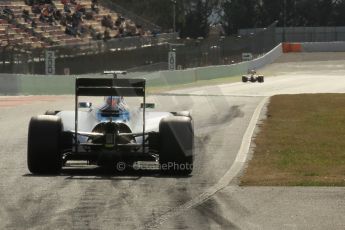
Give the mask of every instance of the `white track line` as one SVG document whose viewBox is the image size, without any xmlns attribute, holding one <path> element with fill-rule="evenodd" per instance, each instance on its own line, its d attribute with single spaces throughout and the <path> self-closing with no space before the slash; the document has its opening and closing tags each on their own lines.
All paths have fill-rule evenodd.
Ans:
<svg viewBox="0 0 345 230">
<path fill-rule="evenodd" d="M 201 204 L 207 200 L 216 193 L 222 189 L 228 186 L 228 185 L 242 169 L 246 161 L 248 154 L 252 138 L 255 128 L 260 116 L 261 111 L 268 100 L 268 97 L 265 97 L 259 104 L 255 110 L 247 129 L 243 137 L 241 145 L 235 160 L 231 167 L 225 174 L 216 184 L 209 188 L 203 193 L 191 200 L 184 204 L 172 209 L 146 225 L 145 225 L 144 229 L 158 229 L 164 222 L 173 217 L 180 215 L 184 212 L 196 206 Z"/>
</svg>

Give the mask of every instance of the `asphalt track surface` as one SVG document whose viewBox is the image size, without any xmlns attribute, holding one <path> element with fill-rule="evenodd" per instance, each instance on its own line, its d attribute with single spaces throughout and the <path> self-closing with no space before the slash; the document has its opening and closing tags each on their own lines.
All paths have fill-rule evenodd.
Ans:
<svg viewBox="0 0 345 230">
<path fill-rule="evenodd" d="M 288 56 L 261 71 L 274 76 L 267 79 L 264 84 L 239 83 L 191 89 L 178 90 L 162 95 L 151 96 L 148 100 L 156 103 L 156 110 L 170 111 L 191 110 L 194 117 L 196 150 L 195 169 L 191 177 L 171 177 L 161 176 L 156 170 L 142 170 L 106 171 L 99 168 L 75 164 L 65 168 L 60 176 L 34 176 L 28 172 L 26 164 L 27 130 L 30 117 L 44 112 L 48 109 L 73 109 L 73 96 L 45 97 L 0 97 L 0 160 L 0 229 L 345 229 L 345 192 L 344 188 L 310 188 L 238 187 L 235 179 L 228 182 L 225 177 L 233 166 L 254 112 L 267 96 L 278 94 L 313 93 L 345 93 L 345 60 L 325 61 L 332 57 L 313 54 L 310 62 L 285 62 L 300 58 L 300 56 Z M 138 101 L 129 99 L 129 104 L 133 106 L 138 105 Z"/>
</svg>

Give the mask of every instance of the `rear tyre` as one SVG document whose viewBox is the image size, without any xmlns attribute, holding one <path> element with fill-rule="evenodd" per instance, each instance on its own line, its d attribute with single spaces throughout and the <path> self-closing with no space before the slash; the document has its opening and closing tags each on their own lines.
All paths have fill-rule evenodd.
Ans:
<svg viewBox="0 0 345 230">
<path fill-rule="evenodd" d="M 58 112 L 59 114 L 59 111 L 47 110 L 45 113 L 45 115 L 52 115 L 55 116 Z"/>
<path fill-rule="evenodd" d="M 188 117 L 191 118 L 191 115 L 189 111 L 180 111 L 172 113 L 176 116 Z"/>
<path fill-rule="evenodd" d="M 242 76 L 242 82 L 246 83 L 247 81 L 248 83 L 248 79 L 247 76 Z"/>
<path fill-rule="evenodd" d="M 159 154 L 159 161 L 162 173 L 187 175 L 191 174 L 193 170 L 194 152 L 194 133 L 193 128 L 192 121 L 190 117 L 177 116 L 178 117 L 171 117 L 163 118 L 160 123 L 159 128 L 160 139 Z"/>
<path fill-rule="evenodd" d="M 27 159 L 28 167 L 31 172 L 35 174 L 58 174 L 61 170 L 63 162 L 62 157 L 62 137 L 63 125 L 60 117 L 48 115 L 41 115 L 32 118 L 29 125 L 28 140 Z"/>
<path fill-rule="evenodd" d="M 264 76 L 258 76 L 258 81 L 259 83 L 263 83 L 264 81 Z"/>
</svg>

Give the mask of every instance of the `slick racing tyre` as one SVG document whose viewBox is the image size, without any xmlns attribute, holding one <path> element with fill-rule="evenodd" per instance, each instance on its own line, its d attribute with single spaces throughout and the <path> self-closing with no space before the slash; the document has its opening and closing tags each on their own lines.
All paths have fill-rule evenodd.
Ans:
<svg viewBox="0 0 345 230">
<path fill-rule="evenodd" d="M 188 117 L 192 119 L 191 115 L 189 111 L 180 111 L 172 113 L 176 116 Z"/>
<path fill-rule="evenodd" d="M 263 83 L 264 81 L 264 76 L 258 76 L 258 81 L 259 83 Z"/>
<path fill-rule="evenodd" d="M 63 125 L 60 117 L 48 115 L 41 115 L 32 118 L 29 125 L 28 140 L 27 159 L 28 167 L 31 172 L 35 174 L 58 174 L 62 167 L 63 162 L 62 157 L 62 135 Z"/>
<path fill-rule="evenodd" d="M 163 118 L 160 123 L 159 128 L 160 143 L 159 146 L 159 161 L 161 170 L 163 173 L 188 175 L 192 173 L 193 169 L 194 153 L 194 133 L 193 128 L 192 121 L 190 117 L 178 116 Z"/>
<path fill-rule="evenodd" d="M 59 111 L 47 110 L 45 113 L 45 115 L 52 115 L 55 116 L 58 112 L 59 114 Z"/>
<path fill-rule="evenodd" d="M 242 76 L 242 82 L 245 82 L 243 83 L 248 82 L 248 80 L 247 76 Z"/>
</svg>

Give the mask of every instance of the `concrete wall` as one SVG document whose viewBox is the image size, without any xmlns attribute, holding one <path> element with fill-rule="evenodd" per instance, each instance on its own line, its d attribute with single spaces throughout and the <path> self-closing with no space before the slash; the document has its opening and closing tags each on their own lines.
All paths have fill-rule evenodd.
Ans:
<svg viewBox="0 0 345 230">
<path fill-rule="evenodd" d="M 169 71 L 164 71 L 156 72 L 144 75 L 129 74 L 128 77 L 143 77 L 147 79 L 147 86 L 158 86 L 175 85 L 191 83 L 201 80 L 208 80 L 212 79 L 237 76 L 247 72 L 250 69 L 255 69 L 260 68 L 275 61 L 282 53 L 282 46 L 280 44 L 268 53 L 254 60 L 230 65 L 214 66 L 189 69 L 185 70 Z M 71 76 L 57 75 L 53 76 L 35 75 L 18 75 L 0 74 L 0 95 L 53 95 L 74 94 L 75 80 L 76 76 Z M 93 75 L 82 75 L 78 77 L 101 77 L 100 73 Z"/>
<path fill-rule="evenodd" d="M 247 72 L 249 68 L 250 69 L 257 69 L 269 64 L 273 63 L 276 59 L 282 55 L 282 45 L 280 44 L 268 53 L 254 60 L 230 65 L 213 66 L 196 68 L 184 70 L 170 71 L 163 71 L 150 74 L 144 76 L 148 81 L 148 86 L 169 85 L 185 84 L 203 80 L 209 80 L 218 78 L 231 77 L 237 76 Z"/>
<path fill-rule="evenodd" d="M 305 52 L 345 52 L 345 42 L 317 42 L 313 43 L 302 43 L 302 51 Z"/>
</svg>

